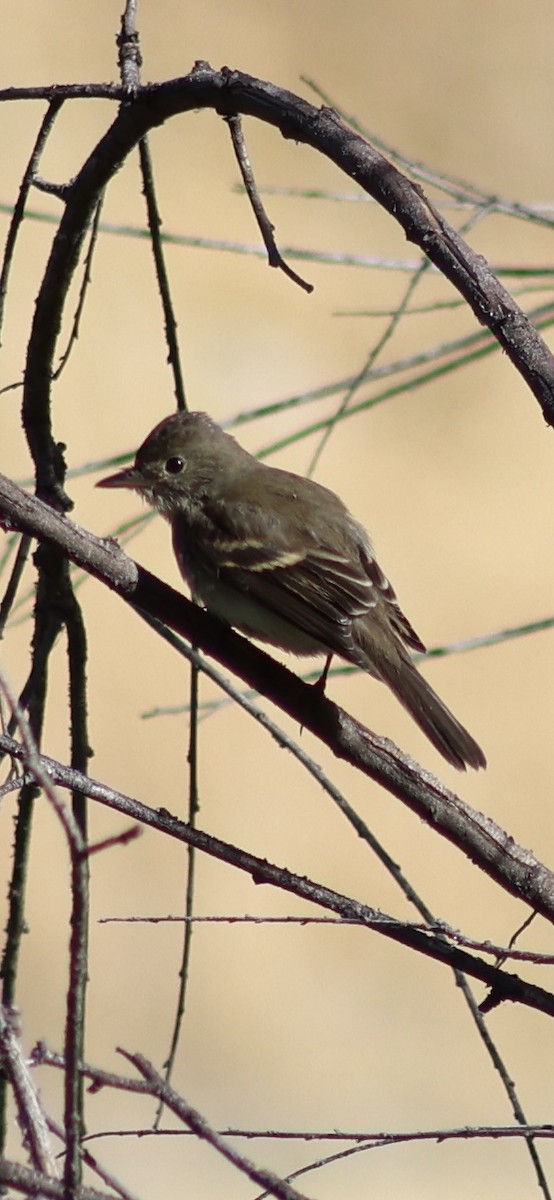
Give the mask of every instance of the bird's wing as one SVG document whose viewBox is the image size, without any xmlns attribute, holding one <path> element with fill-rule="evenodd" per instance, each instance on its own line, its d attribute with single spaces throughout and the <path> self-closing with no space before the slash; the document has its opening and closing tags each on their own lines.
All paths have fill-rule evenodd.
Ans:
<svg viewBox="0 0 554 1200">
<path fill-rule="evenodd" d="M 401 641 L 411 649 L 421 653 L 425 653 L 426 647 L 401 609 L 395 591 L 376 560 L 370 546 L 363 544 L 361 551 L 362 561 L 368 577 L 372 581 L 387 609 L 388 618 L 393 629 Z"/>
<path fill-rule="evenodd" d="M 265 508 L 257 517 L 255 504 L 230 504 L 228 496 L 223 506 L 214 505 L 209 514 L 211 523 L 218 527 L 218 535 L 214 541 L 210 538 L 210 559 L 221 580 L 254 598 L 281 617 L 330 649 L 352 659 L 357 659 L 352 631 L 353 621 L 385 611 L 400 641 L 418 650 L 424 647 L 401 611 L 392 588 L 374 558 L 369 540 L 360 526 L 350 517 L 346 537 L 333 539 L 333 545 L 313 539 L 309 525 L 300 535 L 295 521 L 287 521 L 280 511 L 278 520 L 273 523 Z M 340 506 L 340 529 L 344 532 L 344 509 Z"/>
</svg>

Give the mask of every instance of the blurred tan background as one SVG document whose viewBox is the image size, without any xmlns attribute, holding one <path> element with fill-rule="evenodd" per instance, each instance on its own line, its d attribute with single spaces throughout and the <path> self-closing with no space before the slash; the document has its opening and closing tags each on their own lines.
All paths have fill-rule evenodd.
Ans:
<svg viewBox="0 0 554 1200">
<path fill-rule="evenodd" d="M 199 926 L 194 935 L 188 1009 L 174 1085 L 219 1128 L 394 1130 L 511 1122 L 511 1111 L 448 972 L 364 931 L 276 926 Z M 199 57 L 246 71 L 314 99 L 302 75 L 313 78 L 342 108 L 407 155 L 517 201 L 548 202 L 552 195 L 552 8 L 547 2 L 356 0 L 157 1 L 138 5 L 145 82 L 184 74 Z M 335 431 L 316 470 L 319 481 L 336 489 L 370 530 L 408 616 L 429 646 L 547 617 L 554 610 L 552 439 L 536 403 L 506 358 L 498 353 L 448 379 L 351 419 Z M 316 287 L 310 298 L 257 257 L 169 246 L 167 257 L 190 403 L 220 419 L 357 372 L 386 322 L 335 316 L 341 311 L 398 304 L 408 277 L 399 273 L 293 262 Z M 387 734 L 552 866 L 554 825 L 552 785 L 554 633 L 545 633 L 427 665 L 428 677 L 485 747 L 488 773 L 461 778 L 444 765 L 386 691 L 365 677 L 331 682 L 329 693 L 377 732 Z M 200 827 L 407 920 L 416 916 L 322 792 L 248 717 L 227 707 L 201 725 Z M 99 242 L 79 342 L 53 396 L 54 429 L 73 467 L 133 449 L 174 403 L 149 244 L 104 233 Z M 172 1028 L 182 933 L 180 926 L 97 925 L 101 916 L 182 913 L 185 851 L 146 831 L 134 844 L 95 857 L 87 1059 L 102 1067 L 126 1070 L 114 1047 L 143 1050 L 158 1066 L 165 1060 Z M 89 634 L 91 773 L 150 804 L 183 814 L 186 801 L 187 716 L 141 719 L 152 707 L 184 703 L 188 695 L 188 669 L 116 597 L 89 581 L 80 592 Z M 327 754 L 306 734 L 301 742 L 326 768 L 437 915 L 469 934 L 505 943 L 527 914 L 389 796 Z M 355 1157 L 299 1180 L 300 1190 L 317 1197 L 415 1197 L 534 1196 L 536 1183 L 521 1141 L 400 1147 Z M 165 230 L 258 245 L 253 216 L 240 194 L 226 127 L 212 112 L 179 118 L 150 139 Z M 121 3 L 4 1 L 0 86 L 114 80 Z M 19 993 L 26 1046 L 42 1036 L 55 1049 L 62 1043 L 68 942 L 67 851 L 56 819 L 43 802 L 37 811 L 26 939 Z M 94 1151 L 138 1195 L 230 1197 L 252 1194 L 242 1179 L 209 1150 L 182 1139 L 112 1139 L 94 1143 Z M 414 261 L 417 253 L 376 206 L 274 196 L 266 200 L 280 245 Z M 503 1007 L 488 1019 L 529 1120 L 552 1121 L 554 1029 L 544 1016 Z M 12 273 L 0 362 L 0 387 L 21 378 L 35 297 L 55 227 L 28 222 L 18 245 Z M 258 185 L 354 191 L 333 165 L 250 120 L 244 124 Z M 217 864 L 199 859 L 196 910 L 202 914 L 313 912 Z M 71 178 L 116 112 L 100 102 L 66 105 L 47 148 L 41 173 L 57 182 Z M 551 233 L 503 217 L 481 223 L 470 239 L 493 264 L 549 265 L 553 260 Z M 28 103 L 0 106 L 2 157 L 0 203 L 13 204 L 44 107 Z M 71 484 L 77 522 L 103 535 L 140 510 L 133 497 L 95 492 L 90 474 Z M 471 313 L 402 320 L 384 362 L 476 328 Z M 1 471 L 23 479 L 30 462 L 20 423 L 20 394 L 11 391 L 0 398 Z M 90 1130 L 146 1127 L 154 1114 L 147 1103 L 101 1093 L 87 1102 Z M 145 222 L 137 159 L 131 159 L 108 192 L 102 220 L 126 225 Z M 56 654 L 44 749 L 67 761 L 65 649 Z M 129 551 L 169 582 L 179 584 L 165 525 L 151 522 Z M 326 1152 L 325 1146 L 241 1142 L 251 1158 L 284 1173 Z M 239 438 L 253 452 L 308 419 L 304 411 L 245 426 Z M 28 670 L 29 622 L 16 626 L 2 644 L 5 667 L 18 690 Z M 305 472 L 317 443 L 307 439 L 270 461 Z M 2 896 L 9 876 L 13 805 L 1 811 Z M 117 815 L 91 809 L 92 840 L 126 827 Z M 522 944 L 553 952 L 552 931 L 538 920 Z M 59 1081 L 40 1073 L 44 1101 L 59 1113 Z M 453 295 L 445 282 L 432 281 L 417 293 L 417 301 Z M 56 200 L 33 194 L 32 209 L 58 214 Z M 78 293 L 74 289 L 59 349 L 64 347 Z M 553 1178 L 554 1152 L 544 1142 L 540 1153 Z M 307 411 L 315 418 L 335 411 L 328 401 Z M 552 988 L 552 970 L 533 978 Z"/>
</svg>

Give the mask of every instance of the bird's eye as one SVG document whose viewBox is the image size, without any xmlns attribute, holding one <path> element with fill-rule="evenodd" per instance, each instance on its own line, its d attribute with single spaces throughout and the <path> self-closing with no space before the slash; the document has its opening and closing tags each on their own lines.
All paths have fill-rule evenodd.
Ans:
<svg viewBox="0 0 554 1200">
<path fill-rule="evenodd" d="M 168 474 L 175 475 L 181 473 L 184 468 L 184 460 L 178 456 L 172 456 L 165 462 L 165 469 Z"/>
</svg>

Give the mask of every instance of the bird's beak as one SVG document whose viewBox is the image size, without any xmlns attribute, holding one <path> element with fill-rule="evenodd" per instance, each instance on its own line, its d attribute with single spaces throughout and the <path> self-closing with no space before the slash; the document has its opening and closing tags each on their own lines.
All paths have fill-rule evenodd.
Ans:
<svg viewBox="0 0 554 1200">
<path fill-rule="evenodd" d="M 147 486 L 146 482 L 137 469 L 133 466 L 122 470 L 114 474 L 97 481 L 96 486 L 103 488 L 127 488 L 139 490 Z"/>
</svg>

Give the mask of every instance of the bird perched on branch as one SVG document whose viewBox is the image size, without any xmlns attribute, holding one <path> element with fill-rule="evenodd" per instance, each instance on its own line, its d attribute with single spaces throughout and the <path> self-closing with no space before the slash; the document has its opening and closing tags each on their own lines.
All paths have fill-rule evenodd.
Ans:
<svg viewBox="0 0 554 1200">
<path fill-rule="evenodd" d="M 334 653 L 386 683 L 444 758 L 459 769 L 485 767 L 486 759 L 478 744 L 443 703 L 414 665 L 409 651 L 426 649 L 401 610 L 394 591 L 378 564 L 368 534 L 333 492 L 309 479 L 260 463 L 203 412 L 173 414 L 156 426 L 138 450 L 134 465 L 98 482 L 100 487 L 134 489 L 171 523 L 173 546 L 181 573 L 195 595 L 222 620 L 246 634 L 299 655 L 325 654 L 323 684 Z"/>
</svg>

